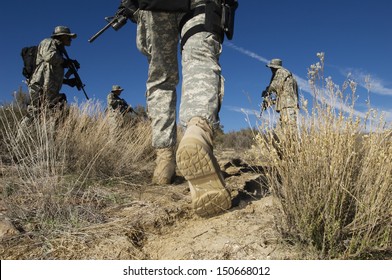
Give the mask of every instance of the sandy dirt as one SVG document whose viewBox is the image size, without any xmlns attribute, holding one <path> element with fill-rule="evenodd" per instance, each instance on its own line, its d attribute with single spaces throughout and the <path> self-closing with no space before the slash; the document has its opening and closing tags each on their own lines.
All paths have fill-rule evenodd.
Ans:
<svg viewBox="0 0 392 280">
<path fill-rule="evenodd" d="M 283 239 L 279 229 L 283 226 L 283 219 L 279 204 L 270 193 L 267 186 L 263 183 L 262 166 L 248 166 L 232 150 L 231 152 L 221 152 L 218 157 L 233 199 L 233 207 L 221 215 L 209 218 L 201 218 L 195 215 L 190 206 L 190 195 L 188 184 L 181 176 L 177 177 L 174 184 L 165 187 L 151 185 L 143 188 L 123 184 L 115 189 L 123 198 L 123 202 L 103 209 L 104 219 L 102 223 L 66 233 L 60 233 L 54 238 L 46 239 L 41 236 L 37 236 L 25 226 L 25 232 L 3 238 L 0 243 L 1 259 L 152 259 L 159 260 L 170 259 L 177 260 L 234 259 L 299 259 L 308 258 L 299 249 Z"/>
</svg>

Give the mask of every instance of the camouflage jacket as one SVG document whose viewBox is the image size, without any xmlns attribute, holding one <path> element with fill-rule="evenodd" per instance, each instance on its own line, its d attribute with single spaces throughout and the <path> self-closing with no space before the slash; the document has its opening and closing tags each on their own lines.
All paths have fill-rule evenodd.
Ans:
<svg viewBox="0 0 392 280">
<path fill-rule="evenodd" d="M 112 112 L 117 112 L 122 114 L 126 112 L 130 106 L 128 104 L 125 100 L 121 98 L 117 95 L 111 92 L 110 92 L 107 97 L 107 101 L 108 111 L 114 113 Z"/>
<path fill-rule="evenodd" d="M 30 83 L 38 86 L 43 89 L 44 93 L 53 93 L 57 94 L 59 93 L 63 83 L 64 73 L 64 66 L 63 68 L 64 59 L 62 54 L 62 50 L 64 47 L 60 41 L 56 39 L 51 38 L 47 38 L 40 43 L 38 47 L 36 63 L 37 66 L 32 76 Z"/>
<path fill-rule="evenodd" d="M 288 108 L 298 108 L 298 85 L 291 72 L 286 69 L 282 67 L 277 69 L 275 73 L 272 77 L 269 85 L 266 90 L 269 94 L 276 93 L 276 110 L 278 113 L 281 109 Z"/>
</svg>

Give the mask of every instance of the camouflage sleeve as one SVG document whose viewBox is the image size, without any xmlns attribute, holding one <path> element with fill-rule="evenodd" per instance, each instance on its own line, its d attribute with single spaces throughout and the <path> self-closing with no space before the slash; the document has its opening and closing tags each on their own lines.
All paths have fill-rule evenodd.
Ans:
<svg viewBox="0 0 392 280">
<path fill-rule="evenodd" d="M 119 109 L 121 112 L 125 111 L 128 107 L 128 106 L 127 102 L 123 99 L 118 97 L 116 97 L 111 93 L 110 93 L 107 98 L 108 107 L 114 110 L 115 110 Z"/>
<path fill-rule="evenodd" d="M 271 81 L 269 87 L 268 86 L 268 91 L 271 92 L 279 93 L 283 87 L 283 84 L 285 80 L 289 73 L 285 73 L 289 71 L 287 71 L 283 69 L 278 69 L 275 75 Z"/>
<path fill-rule="evenodd" d="M 128 109 L 129 105 L 128 104 L 125 100 L 120 98 L 118 101 L 118 107 L 119 107 L 121 112 L 123 113 L 124 112 Z"/>
<path fill-rule="evenodd" d="M 119 103 L 120 101 L 121 105 L 126 106 L 128 106 L 128 103 L 124 100 L 126 99 L 119 98 Z"/>
<path fill-rule="evenodd" d="M 53 39 L 44 39 L 40 44 L 39 49 L 39 53 L 43 60 L 44 61 L 53 65 L 61 65 L 64 61 L 63 57 L 59 49 L 59 46 L 57 42 Z"/>
<path fill-rule="evenodd" d="M 110 93 L 107 98 L 107 103 L 109 108 L 114 109 L 116 109 L 117 105 L 117 102 L 112 93 Z"/>
</svg>

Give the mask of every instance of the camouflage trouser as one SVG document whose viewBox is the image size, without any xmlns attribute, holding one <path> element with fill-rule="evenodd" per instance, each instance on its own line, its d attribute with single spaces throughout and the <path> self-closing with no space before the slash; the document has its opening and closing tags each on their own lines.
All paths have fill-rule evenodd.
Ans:
<svg viewBox="0 0 392 280">
<path fill-rule="evenodd" d="M 108 113 L 107 111 L 107 121 L 109 129 L 109 133 L 112 140 L 119 140 L 117 139 L 118 137 L 119 130 L 121 127 L 121 114 L 120 116 L 117 112 L 113 112 L 109 111 Z"/>
<path fill-rule="evenodd" d="M 148 57 L 149 67 L 146 93 L 148 114 L 152 121 L 152 145 L 156 148 L 163 148 L 175 145 L 176 141 L 176 88 L 179 78 L 178 62 L 177 57 L 179 32 L 178 27 L 183 14 L 145 11 L 139 11 L 138 16 L 137 39 L 137 48 Z M 200 32 L 188 39 L 182 52 L 183 77 L 182 94 L 180 109 L 180 121 L 184 126 L 193 117 L 199 116 L 208 120 L 213 124 L 219 124 L 218 113 L 223 93 L 223 80 L 221 76 L 221 70 L 218 60 L 221 49 L 221 45 L 216 36 L 207 32 Z M 191 27 L 204 22 L 204 13 L 186 22 L 182 34 Z"/>
<path fill-rule="evenodd" d="M 298 130 L 297 123 L 298 113 L 298 109 L 296 108 L 285 108 L 280 110 L 280 119 L 279 128 L 282 132 L 286 133 L 290 133 L 290 135 L 296 135 Z"/>
<path fill-rule="evenodd" d="M 199 32 L 188 39 L 182 51 L 182 72 L 183 76 L 182 93 L 182 97 L 180 109 L 180 118 L 181 124 L 185 126 L 193 117 L 201 117 L 209 121 L 213 127 L 219 126 L 219 112 L 224 93 L 224 80 L 221 74 L 221 68 L 219 63 L 219 59 L 222 49 L 220 41 L 217 35 L 207 32 Z M 185 24 L 181 33 L 182 37 L 191 27 L 204 22 L 205 18 L 204 13 L 190 20 Z"/>
<path fill-rule="evenodd" d="M 31 84 L 33 85 L 29 85 L 30 103 L 27 108 L 27 113 L 21 121 L 18 130 L 17 135 L 17 139 L 20 139 L 22 134 L 31 126 L 36 118 L 42 114 L 45 114 L 46 117 L 52 117 L 54 110 L 57 110 L 53 124 L 53 130 L 63 118 L 66 117 L 67 113 L 64 109 L 67 101 L 65 94 L 61 93 L 49 93 L 43 94 L 43 91 L 41 87 L 35 84 Z"/>
<path fill-rule="evenodd" d="M 63 109 L 67 103 L 67 99 L 65 94 L 64 93 L 52 92 L 45 92 L 44 94 L 43 88 L 39 86 L 34 84 L 29 86 L 29 92 L 31 100 L 30 105 L 35 110 L 40 110 L 44 107 L 48 108 L 49 109 Z"/>
</svg>

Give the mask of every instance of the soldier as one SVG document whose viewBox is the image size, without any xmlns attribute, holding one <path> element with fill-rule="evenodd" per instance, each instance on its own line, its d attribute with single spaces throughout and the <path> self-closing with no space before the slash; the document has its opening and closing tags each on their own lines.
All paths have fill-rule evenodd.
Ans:
<svg viewBox="0 0 392 280">
<path fill-rule="evenodd" d="M 107 110 L 109 123 L 110 127 L 110 131 L 112 136 L 116 136 L 118 128 L 122 127 L 123 123 L 126 121 L 125 116 L 129 113 L 137 113 L 133 109 L 124 99 L 120 97 L 121 94 L 124 89 L 117 85 L 113 85 L 111 91 L 107 97 Z"/>
<path fill-rule="evenodd" d="M 189 183 L 193 207 L 196 213 L 201 216 L 207 216 L 219 213 L 231 207 L 231 197 L 227 189 L 217 161 L 213 153 L 213 129 L 219 125 L 219 112 L 223 96 L 223 79 L 219 62 L 223 32 L 221 28 L 222 7 L 221 0 L 208 1 L 204 0 L 173 1 L 149 1 L 122 0 L 119 12 L 137 23 L 137 48 L 147 57 L 149 64 L 148 78 L 146 84 L 147 107 L 149 116 L 152 122 L 152 144 L 157 153 L 156 167 L 153 176 L 153 182 L 157 184 L 170 184 L 175 171 L 174 147 L 176 143 L 176 86 L 179 80 L 179 74 L 177 56 L 179 39 L 181 35 L 182 69 L 183 78 L 180 111 L 180 122 L 187 129 L 179 145 L 176 155 L 177 165 L 182 174 Z M 237 1 L 230 1 L 237 5 Z"/>
<path fill-rule="evenodd" d="M 70 46 L 73 39 L 77 37 L 76 33 L 71 33 L 70 28 L 63 26 L 56 26 L 50 38 L 44 39 L 39 45 L 37 50 L 36 67 L 31 77 L 28 81 L 28 87 L 30 98 L 30 103 L 27 108 L 27 115 L 22 119 L 17 135 L 17 142 L 21 139 L 25 129 L 31 126 L 35 116 L 39 114 L 43 108 L 47 108 L 51 110 L 56 109 L 61 109 L 65 107 L 67 100 L 66 95 L 60 92 L 63 83 L 72 87 L 76 86 L 77 82 L 75 78 L 67 79 L 64 78 L 64 69 L 69 67 L 70 63 L 74 63 L 79 68 L 79 63 L 75 60 L 64 59 L 65 46 Z"/>
<path fill-rule="evenodd" d="M 40 109 L 43 105 L 48 107 L 51 109 L 57 107 L 61 108 L 67 103 L 66 95 L 60 92 L 63 83 L 73 87 L 77 84 L 75 78 L 69 79 L 64 79 L 64 69 L 68 67 L 71 62 L 63 57 L 65 46 L 71 46 L 72 39 L 77 37 L 76 33 L 71 33 L 70 28 L 63 26 L 56 26 L 50 38 L 45 39 L 39 44 L 37 54 L 36 64 L 37 66 L 28 85 L 31 99 L 30 109 L 36 110 Z M 77 65 L 79 65 L 76 61 L 72 61 Z"/>
<path fill-rule="evenodd" d="M 270 68 L 272 72 L 272 77 L 270 83 L 262 93 L 263 100 L 262 110 L 268 107 L 274 103 L 276 112 L 280 112 L 280 129 L 288 129 L 291 131 L 297 131 L 297 118 L 299 106 L 298 105 L 298 88 L 297 83 L 291 72 L 290 72 L 282 66 L 282 59 L 272 59 L 270 63 L 265 66 Z M 274 92 L 276 95 L 276 100 L 272 100 L 271 96 Z"/>
<path fill-rule="evenodd" d="M 107 99 L 107 108 L 110 114 L 111 113 L 123 115 L 129 111 L 133 111 L 133 110 L 123 98 L 119 98 L 121 94 L 124 89 L 122 88 L 118 85 L 113 85 L 112 88 L 111 92 L 108 94 Z"/>
</svg>

